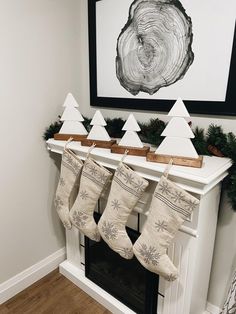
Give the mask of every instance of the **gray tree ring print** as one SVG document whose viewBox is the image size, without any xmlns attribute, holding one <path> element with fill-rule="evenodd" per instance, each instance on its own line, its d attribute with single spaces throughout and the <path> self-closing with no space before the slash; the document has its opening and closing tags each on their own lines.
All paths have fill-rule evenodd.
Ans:
<svg viewBox="0 0 236 314">
<path fill-rule="evenodd" d="M 191 18 L 186 13 L 181 3 L 177 0 L 136 0 L 130 5 L 128 21 L 121 31 L 117 41 L 116 74 L 122 86 L 133 95 L 137 95 L 140 91 L 145 92 L 151 95 L 157 92 L 160 88 L 168 86 L 183 78 L 193 61 L 194 55 L 191 48 L 193 35 Z"/>
</svg>

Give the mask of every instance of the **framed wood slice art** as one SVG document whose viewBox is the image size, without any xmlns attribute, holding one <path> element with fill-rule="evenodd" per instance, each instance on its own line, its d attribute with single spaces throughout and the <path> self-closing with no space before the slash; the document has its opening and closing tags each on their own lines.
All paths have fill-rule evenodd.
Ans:
<svg viewBox="0 0 236 314">
<path fill-rule="evenodd" d="M 236 0 L 229 3 L 217 2 L 212 9 L 212 1 L 207 0 L 200 4 L 195 1 L 183 0 L 88 0 L 89 48 L 90 74 L 90 98 L 91 106 L 168 112 L 178 97 L 183 99 L 189 112 L 192 113 L 214 115 L 236 115 L 236 93 L 232 83 L 236 81 L 236 55 L 235 22 Z"/>
</svg>

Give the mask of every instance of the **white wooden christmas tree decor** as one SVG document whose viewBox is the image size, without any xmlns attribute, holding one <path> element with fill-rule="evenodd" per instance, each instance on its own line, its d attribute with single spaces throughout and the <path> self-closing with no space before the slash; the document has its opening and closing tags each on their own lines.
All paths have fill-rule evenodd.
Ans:
<svg viewBox="0 0 236 314">
<path fill-rule="evenodd" d="M 199 157 L 190 139 L 195 137 L 190 127 L 184 118 L 190 116 L 181 98 L 178 98 L 174 105 L 168 114 L 172 118 L 169 122 L 164 130 L 161 135 L 165 137 L 160 145 L 155 152 L 150 153 L 146 156 L 148 161 L 153 161 L 162 163 L 168 163 L 172 158 L 173 164 L 182 165 L 194 167 L 202 167 L 202 157 Z"/>
<path fill-rule="evenodd" d="M 117 141 L 111 139 L 108 133 L 105 128 L 106 124 L 107 125 L 100 111 L 98 110 L 97 110 L 94 115 L 90 125 L 92 125 L 91 131 L 89 133 L 86 139 L 85 139 L 80 143 L 85 146 L 91 146 L 93 143 L 96 144 L 96 147 L 108 148 L 112 147 L 110 146 L 116 142 Z"/>
<path fill-rule="evenodd" d="M 169 110 L 168 116 L 175 117 L 183 117 L 185 118 L 190 117 L 190 116 L 181 98 L 179 97 L 175 103 L 170 111 Z"/>
<path fill-rule="evenodd" d="M 133 155 L 146 156 L 146 155 L 150 148 L 145 146 L 145 148 L 137 133 L 141 130 L 133 114 L 130 114 L 127 120 L 122 129 L 122 130 L 126 131 L 124 135 L 121 139 L 118 145 L 116 144 L 112 146 L 111 151 L 111 152 L 115 153 L 119 153 L 123 154 L 126 150 L 128 150 L 128 154 Z"/>
<path fill-rule="evenodd" d="M 64 102 L 63 107 L 70 107 L 70 106 L 78 108 L 79 107 L 77 102 L 74 97 L 71 93 L 68 93 Z"/>
<path fill-rule="evenodd" d="M 63 107 L 65 107 L 64 111 L 60 119 L 63 123 L 59 133 L 58 133 L 54 135 L 54 139 L 61 140 L 66 140 L 72 137 L 74 141 L 75 140 L 80 141 L 86 137 L 88 132 L 87 131 L 82 123 L 84 120 L 81 114 L 78 110 L 78 104 L 75 99 L 71 93 L 70 92 L 67 96 L 63 105 Z"/>
</svg>

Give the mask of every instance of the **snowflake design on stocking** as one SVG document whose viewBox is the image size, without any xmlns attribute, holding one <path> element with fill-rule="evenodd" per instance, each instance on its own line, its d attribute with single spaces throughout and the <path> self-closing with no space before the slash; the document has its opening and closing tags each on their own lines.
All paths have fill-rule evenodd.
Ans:
<svg viewBox="0 0 236 314">
<path fill-rule="evenodd" d="M 159 183 L 159 188 L 160 192 L 164 195 L 168 195 L 171 194 L 171 189 L 169 185 L 167 184 L 169 183 L 164 182 L 160 184 Z"/>
<path fill-rule="evenodd" d="M 87 220 L 89 216 L 86 214 L 82 212 L 74 212 L 72 216 L 73 218 L 73 220 L 76 226 L 79 228 L 83 227 L 86 223 Z"/>
<path fill-rule="evenodd" d="M 129 248 L 123 248 L 122 251 L 124 257 L 128 259 L 131 259 L 133 256 L 133 250 Z"/>
<path fill-rule="evenodd" d="M 97 170 L 95 166 L 90 166 L 90 170 L 89 170 L 92 176 L 96 176 L 97 174 Z"/>
<path fill-rule="evenodd" d="M 123 176 L 124 172 L 121 167 L 118 167 L 116 170 L 116 176 L 119 177 L 119 176 Z"/>
<path fill-rule="evenodd" d="M 134 184 L 135 189 L 136 188 L 138 192 L 143 192 L 145 188 L 144 183 L 143 181 L 139 181 L 135 183 Z"/>
<path fill-rule="evenodd" d="M 64 204 L 61 198 L 59 197 L 61 196 L 57 196 L 54 201 L 55 206 L 57 209 L 61 209 Z"/>
<path fill-rule="evenodd" d="M 124 179 L 127 184 L 132 184 L 133 183 L 133 179 L 134 179 L 132 175 L 132 174 L 127 173 L 124 175 Z"/>
<path fill-rule="evenodd" d="M 118 232 L 117 228 L 116 228 L 112 222 L 108 222 L 104 221 L 102 225 L 102 232 L 103 232 L 106 239 L 111 240 L 115 240 L 117 238 Z"/>
<path fill-rule="evenodd" d="M 185 200 L 186 205 L 186 209 L 193 211 L 196 207 L 197 206 L 197 202 L 190 200 Z"/>
<path fill-rule="evenodd" d="M 176 191 L 172 194 L 171 198 L 174 202 L 178 202 L 179 203 L 183 201 L 184 199 L 184 195 L 180 192 Z"/>
<path fill-rule="evenodd" d="M 148 247 L 146 244 L 141 244 L 141 248 L 139 250 L 140 255 L 144 258 L 144 262 L 147 264 L 150 264 L 157 265 L 161 256 L 156 250 L 155 247 L 151 246 Z"/>
<path fill-rule="evenodd" d="M 107 175 L 103 173 L 99 174 L 99 180 L 103 183 L 105 183 L 107 179 Z"/>
<path fill-rule="evenodd" d="M 158 222 L 155 222 L 155 227 L 158 232 L 164 232 L 162 231 L 167 230 L 167 225 L 165 221 L 163 220 L 164 221 L 158 220 Z"/>
<path fill-rule="evenodd" d="M 172 274 L 170 274 L 166 279 L 166 280 L 171 282 L 172 281 L 176 280 L 178 278 Z"/>
<path fill-rule="evenodd" d="M 83 200 L 86 200 L 87 199 L 89 195 L 88 194 L 88 193 L 84 190 L 80 192 L 80 195 Z"/>
<path fill-rule="evenodd" d="M 118 200 L 117 199 L 113 199 L 115 200 L 112 200 L 111 205 L 112 208 L 113 206 L 113 209 L 118 211 L 121 207 L 120 208 L 120 204 Z"/>
</svg>

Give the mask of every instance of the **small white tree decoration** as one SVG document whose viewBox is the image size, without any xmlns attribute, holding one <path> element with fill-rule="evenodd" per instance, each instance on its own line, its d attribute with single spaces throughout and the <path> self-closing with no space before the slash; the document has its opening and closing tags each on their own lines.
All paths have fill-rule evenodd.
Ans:
<svg viewBox="0 0 236 314">
<path fill-rule="evenodd" d="M 116 153 L 121 153 L 121 154 L 125 152 L 125 150 L 128 150 L 128 154 L 132 155 L 145 156 L 147 156 L 146 155 L 150 148 L 146 146 L 144 146 L 137 133 L 141 130 L 133 114 L 130 114 L 122 129 L 122 130 L 126 131 L 124 135 L 121 139 L 118 145 L 113 145 L 111 149 L 111 152 Z"/>
<path fill-rule="evenodd" d="M 105 128 L 106 124 L 107 125 L 100 111 L 98 110 L 97 110 L 94 115 L 92 120 L 90 124 L 92 127 L 86 139 L 81 142 L 83 146 L 89 146 L 93 144 L 93 143 L 96 144 L 96 147 L 108 148 L 112 147 L 110 146 L 116 142 L 117 141 L 111 139 L 108 133 Z"/>
<path fill-rule="evenodd" d="M 98 110 L 97 110 L 90 124 L 91 125 L 92 125 L 91 131 L 89 133 L 87 137 L 87 139 L 105 141 L 110 141 L 111 139 L 105 128 L 106 124 L 107 125 L 100 111 Z"/>
<path fill-rule="evenodd" d="M 83 138 L 85 138 L 88 132 L 85 128 L 82 123 L 84 120 L 81 114 L 78 110 L 78 104 L 75 99 L 71 93 L 70 92 L 67 96 L 63 105 L 63 107 L 65 107 L 64 111 L 60 119 L 63 123 L 59 133 L 55 134 L 53 138 L 60 140 L 66 140 L 70 138 L 71 137 L 75 140 L 79 140 L 79 141 Z"/>
<path fill-rule="evenodd" d="M 165 138 L 157 149 L 153 155 L 153 153 L 149 153 L 146 160 L 152 161 L 168 163 L 171 158 L 174 164 L 196 167 L 201 167 L 202 163 L 202 157 L 199 157 L 190 139 L 195 137 L 190 127 L 185 119 L 190 116 L 181 98 L 178 98 L 174 105 L 168 114 L 173 119 L 171 119 L 162 133 L 161 136 L 165 136 Z"/>
<path fill-rule="evenodd" d="M 143 146 L 143 144 L 140 139 L 136 132 L 139 132 L 141 130 L 133 114 L 130 114 L 127 120 L 122 129 L 122 130 L 126 131 L 124 135 L 120 141 L 118 145 L 120 146 L 124 146 L 137 147 L 142 148 Z"/>
</svg>

